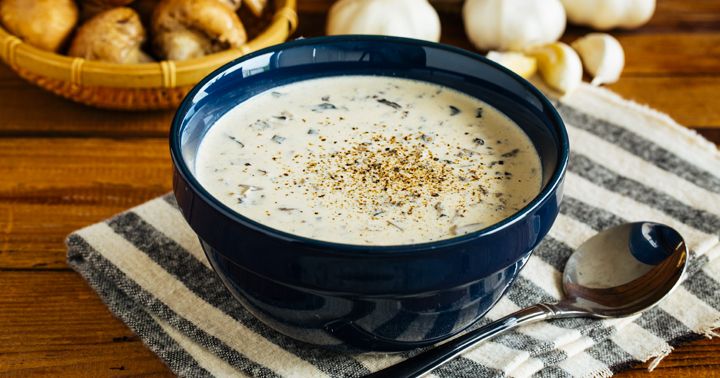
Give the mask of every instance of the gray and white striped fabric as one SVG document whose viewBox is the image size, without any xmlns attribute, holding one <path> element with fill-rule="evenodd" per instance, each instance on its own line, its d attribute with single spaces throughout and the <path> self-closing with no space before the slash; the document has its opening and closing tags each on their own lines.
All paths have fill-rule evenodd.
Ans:
<svg viewBox="0 0 720 378">
<path fill-rule="evenodd" d="M 530 325 L 484 343 L 433 373 L 441 377 L 515 376 L 609 376 L 637 362 L 652 360 L 655 365 L 679 343 L 692 338 L 715 336 L 714 329 L 720 326 L 720 154 L 714 145 L 673 122 L 668 116 L 622 99 L 608 91 L 585 85 L 557 105 L 568 127 L 572 150 L 561 213 L 547 238 L 539 246 L 511 289 L 480 323 L 486 323 L 525 306 L 560 297 L 560 272 L 573 249 L 597 231 L 627 221 L 649 220 L 670 224 L 683 234 L 691 251 L 691 266 L 686 281 L 659 306 L 638 317 L 608 320 L 570 319 Z M 132 329 L 179 376 L 308 376 L 360 376 L 401 360 L 403 355 L 351 355 L 334 353 L 308 347 L 274 332 L 247 313 L 229 294 L 212 271 L 195 236 L 184 221 L 171 194 L 139 206 L 106 221 L 75 232 L 68 239 L 68 263 L 84 277 L 114 313 Z"/>
</svg>

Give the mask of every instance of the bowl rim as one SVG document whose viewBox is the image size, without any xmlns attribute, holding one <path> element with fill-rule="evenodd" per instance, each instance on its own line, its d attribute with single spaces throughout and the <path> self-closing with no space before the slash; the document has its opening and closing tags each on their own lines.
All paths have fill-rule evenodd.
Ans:
<svg viewBox="0 0 720 378">
<path fill-rule="evenodd" d="M 500 231 L 513 225 L 540 207 L 554 194 L 562 183 L 569 160 L 569 140 L 565 124 L 557 110 L 542 92 L 525 79 L 501 65 L 477 53 L 446 44 L 401 37 L 357 34 L 357 35 L 324 36 L 299 39 L 268 47 L 238 58 L 223 65 L 198 82 L 182 101 L 173 118 L 169 135 L 171 159 L 176 170 L 190 186 L 193 191 L 218 212 L 235 222 L 276 239 L 297 243 L 320 250 L 354 253 L 361 255 L 380 253 L 391 255 L 438 249 L 466 243 Z M 325 241 L 306 237 L 276 229 L 246 217 L 230 208 L 207 191 L 190 171 L 182 156 L 180 133 L 182 125 L 197 93 L 209 82 L 219 77 L 230 68 L 240 63 L 270 52 L 280 51 L 287 48 L 337 42 L 386 42 L 408 44 L 433 48 L 468 57 L 498 69 L 516 81 L 538 98 L 543 107 L 550 110 L 548 115 L 556 130 L 559 141 L 559 156 L 558 163 L 547 185 L 528 204 L 512 215 L 492 225 L 470 233 L 450 238 L 427 242 L 408 244 L 380 245 L 349 244 Z"/>
</svg>

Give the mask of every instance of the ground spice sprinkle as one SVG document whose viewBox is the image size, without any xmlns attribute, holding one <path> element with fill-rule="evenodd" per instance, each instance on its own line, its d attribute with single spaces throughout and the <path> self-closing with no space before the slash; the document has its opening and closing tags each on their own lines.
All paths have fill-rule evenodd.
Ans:
<svg viewBox="0 0 720 378">
<path fill-rule="evenodd" d="M 452 161 L 440 159 L 425 145 L 433 140 L 423 133 L 407 134 L 401 138 L 379 134 L 372 135 L 371 142 L 360 143 L 343 148 L 336 152 L 318 155 L 311 153 L 307 157 L 299 157 L 299 160 L 307 161 L 305 172 L 309 174 L 311 186 L 315 188 L 318 196 L 327 191 L 342 190 L 347 200 L 352 202 L 363 211 L 372 211 L 389 205 L 403 207 L 403 213 L 411 215 L 416 206 L 435 206 L 436 202 L 431 200 L 442 194 L 472 192 L 474 202 L 482 202 L 485 191 L 481 189 L 483 176 L 477 168 L 455 168 Z M 460 212 L 468 204 L 464 201 L 456 205 Z M 468 156 L 461 156 L 460 161 L 468 161 Z"/>
</svg>

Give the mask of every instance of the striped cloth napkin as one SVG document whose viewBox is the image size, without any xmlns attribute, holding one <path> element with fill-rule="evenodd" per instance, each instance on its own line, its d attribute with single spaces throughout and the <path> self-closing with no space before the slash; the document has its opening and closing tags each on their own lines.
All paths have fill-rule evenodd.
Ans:
<svg viewBox="0 0 720 378">
<path fill-rule="evenodd" d="M 639 362 L 652 360 L 651 369 L 677 344 L 693 338 L 717 336 L 712 330 L 720 326 L 720 155 L 714 145 L 672 121 L 668 116 L 622 99 L 609 91 L 585 85 L 557 105 L 568 127 L 572 150 L 561 213 L 548 236 L 537 248 L 514 285 L 479 324 L 484 324 L 528 305 L 561 297 L 560 275 L 567 258 L 578 245 L 598 231 L 624 222 L 646 220 L 670 224 L 682 233 L 691 251 L 689 273 L 683 284 L 659 305 L 641 316 L 613 320 L 565 319 L 530 325 L 485 342 L 433 373 L 439 377 L 516 376 L 609 376 Z M 209 266 L 195 236 L 184 221 L 171 194 L 139 206 L 106 221 L 75 232 L 68 239 L 68 263 L 86 279 L 115 315 L 127 324 L 178 376 L 205 376 L 360 376 L 399 361 L 407 355 L 364 354 L 360 355 L 340 354 L 310 347 L 276 333 L 252 317 L 230 296 Z"/>
</svg>

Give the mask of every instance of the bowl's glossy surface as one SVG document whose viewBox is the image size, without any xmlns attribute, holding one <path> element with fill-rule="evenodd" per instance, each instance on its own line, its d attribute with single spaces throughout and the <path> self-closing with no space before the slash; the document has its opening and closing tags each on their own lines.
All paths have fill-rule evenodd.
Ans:
<svg viewBox="0 0 720 378">
<path fill-rule="evenodd" d="M 545 236 L 557 215 L 569 150 L 566 131 L 558 114 L 542 94 L 520 77 L 478 55 L 452 47 L 421 41 L 389 37 L 343 36 L 300 40 L 269 48 L 239 59 L 221 68 L 202 81 L 186 98 L 177 113 L 170 134 L 171 153 L 174 165 L 174 191 L 183 214 L 198 236 L 212 265 L 230 291 L 254 315 L 279 332 L 310 343 L 341 348 L 384 351 L 403 350 L 435 343 L 462 330 L 483 316 L 507 289 L 539 241 Z M 543 168 L 543 187 L 541 193 L 520 212 L 494 226 L 460 237 L 423 244 L 373 247 L 321 242 L 277 231 L 239 215 L 206 192 L 194 177 L 195 156 L 204 134 L 224 113 L 251 96 L 279 85 L 311 78 L 349 74 L 395 76 L 432 82 L 468 93 L 494 106 L 518 123 L 531 138 L 540 155 Z"/>
</svg>

